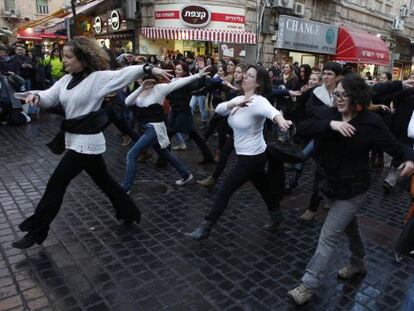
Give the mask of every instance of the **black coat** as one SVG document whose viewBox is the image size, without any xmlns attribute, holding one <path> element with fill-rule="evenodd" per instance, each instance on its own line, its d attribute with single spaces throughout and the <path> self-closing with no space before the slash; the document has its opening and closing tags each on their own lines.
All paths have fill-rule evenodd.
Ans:
<svg viewBox="0 0 414 311">
<path fill-rule="evenodd" d="M 356 195 L 367 191 L 370 185 L 369 164 L 369 151 L 374 148 L 382 150 L 394 157 L 403 161 L 409 160 L 414 161 L 414 150 L 398 142 L 391 133 L 379 116 L 373 113 L 366 111 L 360 113 L 349 122 L 356 128 L 356 134 L 349 138 L 343 136 L 338 132 L 331 129 L 330 122 L 333 120 L 341 121 L 342 119 L 340 114 L 335 107 L 321 110 L 312 118 L 304 121 L 300 123 L 297 129 L 297 134 L 307 137 L 315 137 L 316 149 L 319 158 L 318 163 L 319 170 L 324 179 L 321 183 L 321 191 L 329 197 L 337 199 L 348 199 Z"/>
<path fill-rule="evenodd" d="M 193 91 L 198 89 L 203 88 L 206 82 L 206 78 L 204 77 L 194 82 L 172 92 L 167 96 L 171 107 L 172 113 L 172 118 L 170 123 L 168 127 L 169 131 L 174 132 L 187 133 L 194 130 L 194 124 L 190 106 L 189 106 Z"/>
</svg>

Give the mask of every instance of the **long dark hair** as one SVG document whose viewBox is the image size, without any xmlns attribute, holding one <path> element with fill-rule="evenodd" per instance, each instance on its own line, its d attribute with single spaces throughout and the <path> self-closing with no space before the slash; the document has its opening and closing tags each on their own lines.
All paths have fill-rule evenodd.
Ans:
<svg viewBox="0 0 414 311">
<path fill-rule="evenodd" d="M 256 78 L 256 82 L 259 86 L 256 88 L 255 93 L 266 97 L 270 95 L 272 91 L 272 84 L 269 76 L 267 70 L 263 67 L 250 65 L 247 70 L 251 69 L 249 68 L 253 68 L 257 71 Z"/>
<path fill-rule="evenodd" d="M 185 62 L 181 61 L 179 62 L 174 66 L 182 65 L 181 66 L 182 68 L 185 73 L 186 74 L 182 77 L 186 77 L 190 75 L 190 72 L 188 64 Z"/>
<path fill-rule="evenodd" d="M 311 74 L 312 72 L 312 70 L 310 66 L 306 64 L 302 65 L 301 65 L 299 69 L 299 76 L 300 84 L 301 86 L 305 86 L 308 82 Z M 303 80 L 300 74 L 300 70 L 303 68 L 304 70 L 304 72 L 305 76 Z"/>
<path fill-rule="evenodd" d="M 76 57 L 83 65 L 85 71 L 90 72 L 105 70 L 109 69 L 109 57 L 107 53 L 100 47 L 94 39 L 89 38 L 82 36 L 78 36 L 66 43 L 65 46 L 71 47 L 73 52 Z"/>
</svg>

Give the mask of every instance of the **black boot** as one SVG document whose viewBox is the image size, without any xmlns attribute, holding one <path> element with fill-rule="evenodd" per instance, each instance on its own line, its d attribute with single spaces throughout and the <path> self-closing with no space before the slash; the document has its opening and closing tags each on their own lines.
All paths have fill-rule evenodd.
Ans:
<svg viewBox="0 0 414 311">
<path fill-rule="evenodd" d="M 41 245 L 47 237 L 48 233 L 46 230 L 45 232 L 38 234 L 29 234 L 31 233 L 26 234 L 23 238 L 18 241 L 11 243 L 12 247 L 20 249 L 25 249 L 29 248 L 35 244 L 36 243 L 39 245 Z"/>
<path fill-rule="evenodd" d="M 270 217 L 271 218 L 269 222 L 269 223 L 264 226 L 264 229 L 271 232 L 277 230 L 282 222 L 283 222 L 284 218 L 279 208 L 277 208 L 269 211 Z"/>
<path fill-rule="evenodd" d="M 204 220 L 201 224 L 200 226 L 199 226 L 193 231 L 189 233 L 185 233 L 185 237 L 186 236 L 196 241 L 201 241 L 199 240 L 207 239 L 209 236 L 212 228 L 214 224 L 214 222 L 206 220 Z"/>
</svg>

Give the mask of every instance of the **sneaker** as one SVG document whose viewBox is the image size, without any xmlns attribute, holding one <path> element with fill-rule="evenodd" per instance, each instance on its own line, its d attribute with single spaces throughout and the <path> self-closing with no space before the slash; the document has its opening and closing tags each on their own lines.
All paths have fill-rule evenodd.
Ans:
<svg viewBox="0 0 414 311">
<path fill-rule="evenodd" d="M 289 291 L 287 295 L 294 300 L 297 305 L 302 305 L 307 302 L 311 299 L 315 291 L 307 287 L 302 283 L 300 285 L 293 289 Z"/>
<path fill-rule="evenodd" d="M 176 181 L 176 185 L 182 186 L 186 184 L 192 180 L 193 179 L 193 175 L 192 174 L 188 174 L 190 175 L 185 179 L 181 179 Z"/>
<path fill-rule="evenodd" d="M 186 144 L 184 143 L 177 145 L 172 148 L 174 150 L 186 150 L 187 148 Z"/>
<path fill-rule="evenodd" d="M 308 209 L 299 217 L 303 220 L 308 221 L 309 221 L 313 220 L 316 214 L 316 212 L 313 212 Z"/>
<path fill-rule="evenodd" d="M 365 266 L 358 266 L 350 264 L 349 264 L 345 266 L 338 271 L 338 277 L 346 280 L 351 279 L 357 275 L 365 274 L 366 273 L 366 269 Z"/>
</svg>

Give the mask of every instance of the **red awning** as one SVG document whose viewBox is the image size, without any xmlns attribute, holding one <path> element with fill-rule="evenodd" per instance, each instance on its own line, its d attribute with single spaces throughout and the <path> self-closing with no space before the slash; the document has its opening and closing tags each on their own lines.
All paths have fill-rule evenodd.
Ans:
<svg viewBox="0 0 414 311">
<path fill-rule="evenodd" d="M 162 28 L 153 27 L 151 28 L 142 28 L 142 33 L 144 37 L 152 39 L 182 40 L 211 41 L 231 43 L 246 44 L 256 44 L 256 35 L 252 33 L 246 31 L 238 30 L 218 30 L 198 29 L 176 28 Z"/>
<path fill-rule="evenodd" d="M 18 39 L 27 40 L 35 40 L 33 41 L 40 40 L 38 41 L 45 39 L 64 39 L 68 38 L 65 36 L 61 36 L 49 33 L 40 32 L 36 32 L 31 28 L 27 28 L 29 29 L 19 29 L 17 32 L 17 37 Z"/>
<path fill-rule="evenodd" d="M 384 41 L 372 34 L 358 30 L 348 28 L 340 27 L 339 30 L 337 48 L 336 54 L 333 60 L 343 62 L 363 63 L 386 66 L 389 66 L 389 51 Z"/>
</svg>

